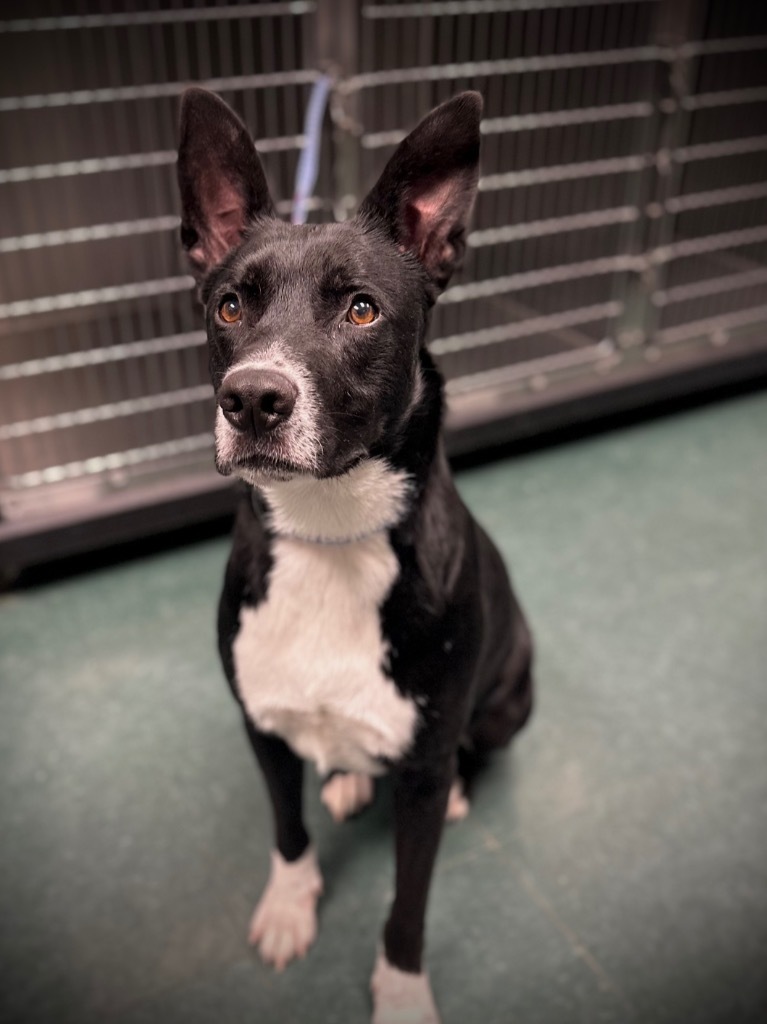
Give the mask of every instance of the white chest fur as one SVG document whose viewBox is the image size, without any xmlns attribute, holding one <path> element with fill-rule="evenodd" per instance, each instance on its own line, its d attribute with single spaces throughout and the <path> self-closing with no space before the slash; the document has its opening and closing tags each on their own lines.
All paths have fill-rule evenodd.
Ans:
<svg viewBox="0 0 767 1024">
<path fill-rule="evenodd" d="M 267 597 L 256 609 L 244 608 L 233 650 L 239 692 L 249 715 L 261 729 L 281 735 L 301 757 L 315 761 L 320 772 L 341 769 L 377 774 L 382 770 L 378 758 L 396 759 L 407 750 L 415 732 L 417 713 L 414 703 L 403 697 L 382 670 L 388 653 L 380 630 L 380 609 L 396 577 L 399 565 L 384 531 L 350 544 L 330 545 L 287 539 L 275 540 Z"/>
</svg>

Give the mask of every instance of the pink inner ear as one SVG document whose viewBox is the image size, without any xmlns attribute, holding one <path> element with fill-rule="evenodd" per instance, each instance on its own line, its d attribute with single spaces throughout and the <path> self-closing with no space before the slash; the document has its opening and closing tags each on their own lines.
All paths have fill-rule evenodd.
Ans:
<svg viewBox="0 0 767 1024">
<path fill-rule="evenodd" d="M 449 183 L 442 184 L 412 198 L 407 204 L 405 213 L 406 239 L 406 248 L 413 250 L 425 264 L 438 263 L 450 258 L 451 247 L 446 241 L 454 224 L 455 212 L 452 207 L 453 191 Z"/>
<path fill-rule="evenodd" d="M 222 236 L 233 246 L 241 237 L 244 225 L 244 215 L 243 206 L 241 203 L 237 208 L 219 209 L 215 212 L 214 217 L 215 221 L 219 224 Z"/>
<path fill-rule="evenodd" d="M 451 206 L 452 191 L 449 181 L 442 184 L 414 197 L 409 204 L 414 215 L 412 221 L 415 232 L 422 238 L 440 232 L 441 227 L 443 234 L 448 232 L 453 213 Z"/>
<path fill-rule="evenodd" d="M 202 210 L 207 229 L 204 245 L 206 257 L 213 264 L 220 262 L 241 239 L 246 222 L 245 202 L 241 193 L 226 179 L 218 176 L 205 182 L 206 187 L 201 192 Z M 189 256 L 194 258 L 192 249 Z"/>
<path fill-rule="evenodd" d="M 452 190 L 449 183 L 443 183 L 442 185 L 414 198 L 412 204 L 418 212 L 421 218 L 427 222 L 449 219 L 451 215 L 450 200 Z M 432 228 L 437 224 L 431 224 Z"/>
</svg>

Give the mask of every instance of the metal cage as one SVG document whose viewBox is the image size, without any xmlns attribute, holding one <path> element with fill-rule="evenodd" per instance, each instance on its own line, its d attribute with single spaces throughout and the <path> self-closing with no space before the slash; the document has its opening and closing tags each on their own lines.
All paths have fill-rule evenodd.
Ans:
<svg viewBox="0 0 767 1024">
<path fill-rule="evenodd" d="M 435 308 L 430 344 L 448 380 L 450 438 L 454 451 L 767 369 L 767 10 L 763 5 L 711 0 L 438 0 L 413 2 L 303 1 L 241 4 L 82 1 L 68 12 L 39 0 L 5 4 L 0 29 L 0 210 L 0 553 L 18 565 L 212 514 L 231 500 L 212 471 L 212 398 L 206 370 L 205 340 L 178 248 L 174 151 L 177 96 L 193 80 L 222 94 L 253 128 L 280 211 L 288 214 L 309 93 L 322 71 L 335 77 L 311 217 L 347 217 L 407 129 L 429 108 L 463 88 L 478 88 L 484 95 L 482 178 L 463 271 Z"/>
</svg>

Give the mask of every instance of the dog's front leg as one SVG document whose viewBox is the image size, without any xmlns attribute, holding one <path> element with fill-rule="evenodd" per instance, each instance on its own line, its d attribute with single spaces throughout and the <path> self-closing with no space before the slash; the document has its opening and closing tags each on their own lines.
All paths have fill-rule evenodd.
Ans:
<svg viewBox="0 0 767 1024">
<path fill-rule="evenodd" d="M 246 718 L 247 732 L 265 778 L 272 805 L 275 825 L 275 848 L 272 852 L 270 877 L 251 919 L 249 941 L 258 946 L 262 959 L 280 970 L 294 957 L 303 957 L 317 935 L 316 903 L 322 890 L 322 877 L 302 819 L 303 763 L 280 738 L 261 732 Z"/>
<path fill-rule="evenodd" d="M 378 958 L 372 980 L 374 1003 L 373 1024 L 389 1024 L 406 1019 L 413 1024 L 440 1024 L 426 973 L 422 969 L 425 912 L 430 884 L 443 826 L 450 787 L 456 768 L 453 758 L 443 764 L 426 768 L 401 767 L 394 775 L 394 798 L 396 875 L 395 896 L 384 931 L 383 949 Z"/>
</svg>

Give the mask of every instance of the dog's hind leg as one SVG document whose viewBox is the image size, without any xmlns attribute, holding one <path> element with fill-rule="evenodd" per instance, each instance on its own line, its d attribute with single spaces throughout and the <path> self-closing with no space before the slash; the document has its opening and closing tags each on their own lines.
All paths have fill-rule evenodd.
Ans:
<svg viewBox="0 0 767 1024">
<path fill-rule="evenodd" d="M 453 781 L 449 793 L 445 817 L 445 821 L 449 823 L 455 823 L 463 820 L 468 816 L 470 808 L 470 803 L 466 794 L 464 782 L 459 773 Z"/>
<path fill-rule="evenodd" d="M 496 683 L 475 710 L 468 729 L 465 744 L 459 751 L 459 769 L 450 789 L 445 821 L 449 823 L 461 821 L 468 815 L 470 808 L 469 796 L 475 776 L 482 770 L 491 752 L 508 745 L 512 738 L 524 725 L 531 714 L 533 703 L 533 684 L 531 670 L 531 648 L 515 652 L 507 660 Z"/>
<path fill-rule="evenodd" d="M 483 696 L 475 710 L 468 728 L 469 750 L 480 755 L 507 746 L 512 738 L 526 723 L 531 713 L 533 705 L 532 646 L 526 636 L 524 642 L 512 650 L 492 688 Z"/>
<path fill-rule="evenodd" d="M 302 797 L 303 763 L 280 738 L 262 733 L 246 718 L 247 732 L 266 780 L 275 819 L 276 847 L 272 852 L 270 877 L 252 916 L 249 932 L 249 942 L 257 946 L 263 960 L 281 971 L 291 959 L 304 956 L 316 937 L 317 925 L 316 906 L 323 884 L 316 857 L 302 820 Z"/>
<path fill-rule="evenodd" d="M 372 778 L 366 774 L 353 772 L 336 772 L 331 775 L 323 785 L 321 791 L 321 800 L 328 810 L 334 820 L 339 823 L 358 813 L 372 802 L 374 795 L 374 783 Z"/>
</svg>

